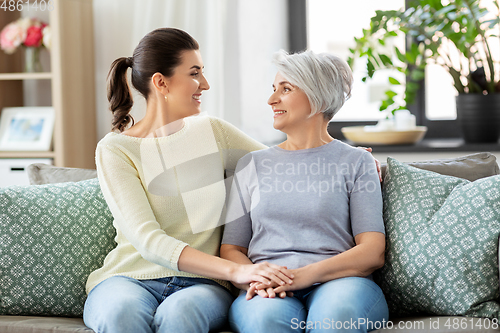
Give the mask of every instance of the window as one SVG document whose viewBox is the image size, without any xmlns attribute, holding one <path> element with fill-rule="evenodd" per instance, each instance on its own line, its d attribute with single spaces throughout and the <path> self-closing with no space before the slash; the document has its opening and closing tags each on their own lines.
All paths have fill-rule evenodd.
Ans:
<svg viewBox="0 0 500 333">
<path fill-rule="evenodd" d="M 360 36 L 362 30 L 369 27 L 370 18 L 375 15 L 375 10 L 396 10 L 404 7 L 404 0 L 386 0 L 382 2 L 370 0 L 343 1 L 321 0 L 308 0 L 307 5 L 307 36 L 308 48 L 316 52 L 328 52 L 336 55 L 346 61 L 349 55 L 349 49 L 355 46 L 354 37 Z M 380 102 L 389 86 L 388 77 L 392 76 L 402 82 L 406 81 L 404 75 L 394 70 L 378 71 L 372 80 L 363 83 L 361 79 L 366 71 L 366 61 L 358 59 L 353 70 L 354 79 L 352 96 L 333 119 L 334 122 L 345 121 L 364 121 L 369 120 L 376 121 L 385 117 L 386 113 L 379 111 Z M 404 37 L 396 39 L 396 44 L 404 50 Z"/>
<path fill-rule="evenodd" d="M 456 90 L 452 87 L 453 82 L 451 77 L 444 68 L 438 65 L 428 65 L 426 69 L 426 74 L 425 85 L 426 89 L 425 102 L 425 115 L 428 120 L 452 120 L 456 119 L 456 105 L 455 98 L 458 94 Z M 492 51 L 492 55 L 496 57 L 495 61 L 500 61 L 500 46 L 497 41 L 493 41 L 489 43 L 489 45 Z M 494 3 L 495 0 L 481 0 L 480 5 L 489 9 L 492 14 L 498 11 Z M 492 19 L 496 18 L 493 14 L 489 17 L 485 17 L 485 19 Z"/>
<path fill-rule="evenodd" d="M 354 36 L 360 36 L 363 28 L 368 28 L 370 19 L 377 10 L 399 9 L 405 5 L 405 0 L 387 0 L 382 2 L 370 0 L 359 0 L 348 2 L 337 0 L 289 0 L 289 7 L 297 7 L 300 2 L 304 9 L 302 13 L 305 23 L 300 27 L 306 31 L 307 39 L 302 48 L 297 48 L 290 51 L 296 51 L 307 47 L 318 52 L 331 52 L 347 60 L 348 49 L 353 45 Z M 416 115 L 418 125 L 428 126 L 427 138 L 461 137 L 461 133 L 456 119 L 455 98 L 457 94 L 452 85 L 450 75 L 441 67 L 437 65 L 429 65 L 426 70 L 426 76 L 422 83 L 416 102 L 408 107 L 412 113 Z M 334 136 L 342 138 L 340 128 L 344 126 L 373 124 L 385 114 L 378 111 L 380 96 L 385 92 L 388 73 L 377 73 L 378 77 L 364 84 L 360 80 L 360 71 L 364 66 L 359 60 L 360 66 L 354 68 L 355 83 L 353 89 L 353 96 L 331 122 L 330 130 Z M 483 6 L 494 6 L 493 0 L 482 0 Z M 491 43 L 497 50 L 493 52 L 500 57 L 500 46 L 496 43 Z M 294 34 L 291 29 L 291 42 Z M 292 22 L 297 22 L 295 17 Z M 294 27 L 295 31 L 300 28 Z"/>
</svg>

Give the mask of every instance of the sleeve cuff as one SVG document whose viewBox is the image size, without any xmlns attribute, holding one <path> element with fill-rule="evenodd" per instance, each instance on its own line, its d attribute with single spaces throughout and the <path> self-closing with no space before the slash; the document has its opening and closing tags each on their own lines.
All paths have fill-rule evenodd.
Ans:
<svg viewBox="0 0 500 333">
<path fill-rule="evenodd" d="M 178 266 L 178 261 L 181 254 L 184 248 L 188 246 L 188 244 L 183 242 L 182 242 L 176 246 L 176 247 L 172 252 L 172 254 L 170 258 L 171 267 L 177 271 L 179 271 Z"/>
</svg>

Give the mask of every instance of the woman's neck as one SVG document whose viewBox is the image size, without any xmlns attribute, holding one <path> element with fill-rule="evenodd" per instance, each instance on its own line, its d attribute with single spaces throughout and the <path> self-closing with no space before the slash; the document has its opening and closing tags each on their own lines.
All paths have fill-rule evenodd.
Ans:
<svg viewBox="0 0 500 333">
<path fill-rule="evenodd" d="M 296 137 L 287 135 L 287 140 L 277 146 L 283 149 L 288 150 L 298 150 L 314 148 L 321 146 L 330 142 L 334 140 L 333 138 L 329 136 L 324 138 L 310 138 Z"/>
<path fill-rule="evenodd" d="M 295 150 L 308 149 L 318 147 L 328 143 L 334 140 L 334 138 L 330 136 L 327 130 L 328 122 L 326 122 L 321 124 L 309 126 L 302 126 L 294 130 L 287 131 L 287 139 L 277 146 L 286 150 Z"/>
<path fill-rule="evenodd" d="M 171 135 L 177 132 L 183 128 L 185 123 L 184 118 L 175 116 L 167 110 L 164 110 L 161 105 L 154 105 L 148 103 L 146 114 L 143 119 L 142 119 L 130 128 L 123 132 L 123 134 L 131 136 L 144 138 L 149 137 L 163 137 Z"/>
</svg>

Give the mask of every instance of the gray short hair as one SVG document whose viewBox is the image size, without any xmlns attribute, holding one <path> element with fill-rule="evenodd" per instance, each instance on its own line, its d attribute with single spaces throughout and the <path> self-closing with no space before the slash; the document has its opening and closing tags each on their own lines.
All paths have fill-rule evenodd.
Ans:
<svg viewBox="0 0 500 333">
<path fill-rule="evenodd" d="M 279 73 L 289 82 L 305 92 L 311 105 L 311 115 L 322 112 L 326 120 L 330 120 L 338 112 L 345 102 L 351 95 L 351 90 L 353 79 L 352 72 L 346 62 L 334 55 L 326 53 L 321 53 L 317 54 L 311 51 L 306 51 L 289 55 L 286 51 L 282 50 L 274 54 L 272 62 L 276 65 Z"/>
</svg>

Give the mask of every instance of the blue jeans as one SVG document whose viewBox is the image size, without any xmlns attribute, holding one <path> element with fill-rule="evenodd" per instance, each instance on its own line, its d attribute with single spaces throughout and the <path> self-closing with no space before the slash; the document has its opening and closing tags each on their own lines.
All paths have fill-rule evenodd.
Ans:
<svg viewBox="0 0 500 333">
<path fill-rule="evenodd" d="M 370 279 L 357 277 L 346 277 L 294 292 L 294 297 L 278 298 L 264 298 L 257 296 L 247 301 L 244 292 L 235 300 L 229 311 L 229 321 L 233 330 L 239 333 L 272 332 L 365 332 L 376 329 L 380 329 L 388 321 L 388 307 L 384 296 L 379 286 Z"/>
<path fill-rule="evenodd" d="M 95 287 L 89 294 L 84 307 L 84 321 L 86 325 L 97 333 L 151 333 L 156 332 L 160 333 L 173 332 L 178 333 L 207 332 L 222 328 L 227 321 L 228 310 L 233 300 L 232 295 L 223 287 L 210 279 L 181 277 L 171 277 L 154 280 L 137 280 L 122 276 L 116 276 L 107 279 Z"/>
</svg>

